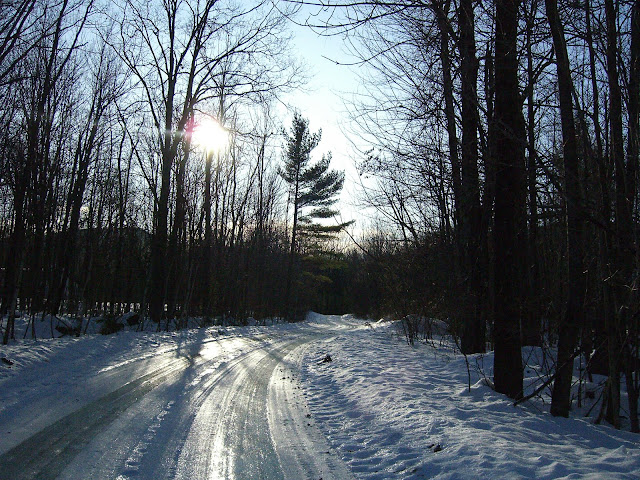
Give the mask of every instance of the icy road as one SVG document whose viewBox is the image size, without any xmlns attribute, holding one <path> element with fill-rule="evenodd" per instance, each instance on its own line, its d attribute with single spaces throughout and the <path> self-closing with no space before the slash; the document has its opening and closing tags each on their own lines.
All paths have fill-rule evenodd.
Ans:
<svg viewBox="0 0 640 480">
<path fill-rule="evenodd" d="M 141 344 L 132 337 L 130 347 L 102 345 L 102 351 L 94 351 L 90 343 L 73 345 L 78 352 L 77 357 L 64 356 L 57 362 L 55 352 L 47 352 L 47 363 L 28 369 L 3 383 L 3 388 L 16 393 L 3 397 L 0 412 L 0 480 L 36 479 L 288 479 L 353 479 L 349 470 L 329 446 L 308 411 L 298 380 L 299 360 L 309 345 L 328 340 L 340 330 L 354 327 L 337 318 L 325 325 L 298 329 L 276 328 L 263 334 L 230 336 L 215 330 L 198 330 L 168 343 Z"/>
<path fill-rule="evenodd" d="M 471 369 L 446 335 L 433 342 L 408 345 L 394 322 L 366 322 L 352 318 L 310 314 L 303 323 L 259 327 L 191 329 L 165 333 L 123 332 L 113 336 L 87 335 L 76 338 L 20 340 L 0 349 L 0 371 L 0 480 L 35 479 L 121 480 L 200 479 L 390 480 L 529 479 L 639 480 L 640 476 L 640 436 L 594 423 L 583 415 L 594 406 L 586 401 L 567 418 L 552 417 L 548 412 L 550 391 L 519 406 L 491 389 L 484 376 L 493 374 L 493 352 L 469 357 Z M 527 347 L 522 350 L 528 391 L 538 386 L 546 356 L 539 348 Z M 579 361 L 575 362 L 574 379 L 580 378 Z M 596 376 L 589 389 L 604 381 Z M 321 362 L 329 354 L 333 361 Z"/>
</svg>

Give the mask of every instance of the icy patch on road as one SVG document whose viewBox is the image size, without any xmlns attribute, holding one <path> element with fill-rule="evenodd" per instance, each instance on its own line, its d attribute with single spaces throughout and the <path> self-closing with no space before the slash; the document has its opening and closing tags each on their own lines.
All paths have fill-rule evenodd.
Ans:
<svg viewBox="0 0 640 480">
<path fill-rule="evenodd" d="M 396 335 L 392 325 L 374 324 L 369 328 L 352 330 L 329 341 L 315 343 L 307 350 L 302 371 L 302 379 L 311 415 L 327 438 L 359 479 L 399 479 L 520 478 L 524 479 L 589 478 L 625 479 L 640 478 L 640 437 L 605 426 L 597 426 L 582 418 L 556 418 L 528 406 L 514 407 L 509 399 L 492 391 L 478 374 L 473 372 L 471 391 L 467 389 L 467 371 L 464 358 L 449 348 L 437 349 L 423 344 L 412 347 Z M 493 356 L 484 355 L 485 369 L 493 366 Z M 322 362 L 327 354 L 332 362 Z"/>
</svg>

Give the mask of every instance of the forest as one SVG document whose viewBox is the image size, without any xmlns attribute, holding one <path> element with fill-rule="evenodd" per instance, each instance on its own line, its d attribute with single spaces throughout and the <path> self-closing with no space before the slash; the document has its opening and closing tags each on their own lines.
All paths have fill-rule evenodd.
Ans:
<svg viewBox="0 0 640 480">
<path fill-rule="evenodd" d="M 237 323 L 274 317 L 298 320 L 306 310 L 403 319 L 413 328 L 425 317 L 445 320 L 464 354 L 495 351 L 494 389 L 518 401 L 523 397 L 522 345 L 549 346 L 557 351 L 551 414 L 567 417 L 571 407 L 572 361 L 584 355 L 592 372 L 607 375 L 601 418 L 618 428 L 623 408 L 635 432 L 640 431 L 637 409 L 640 390 L 640 299 L 638 295 L 638 163 L 640 152 L 640 2 L 629 0 L 497 0 L 316 1 L 136 0 L 11 0 L 0 4 L 0 308 L 3 342 L 35 333 L 34 322 L 61 317 L 80 336 L 86 317 L 100 316 L 117 331 L 117 318 L 128 311 L 162 329 L 180 329 L 188 317 L 199 317 L 204 325 L 231 319 Z M 290 54 L 291 22 L 343 39 L 362 86 L 348 98 L 350 134 L 358 148 L 354 161 L 361 176 L 359 207 L 370 214 L 344 222 L 339 215 L 344 173 L 331 167 L 331 153 L 316 151 L 322 132 L 312 130 L 304 112 L 280 109 L 284 95 L 304 86 L 307 72 Z M 223 133 L 216 146 L 199 140 L 210 121 Z M 30 315 L 32 329 L 24 332 L 14 329 L 15 315 Z M 629 405 L 621 405 L 621 382 L 627 391 Z M 300 16 L 302 7 L 316 14 Z"/>
</svg>

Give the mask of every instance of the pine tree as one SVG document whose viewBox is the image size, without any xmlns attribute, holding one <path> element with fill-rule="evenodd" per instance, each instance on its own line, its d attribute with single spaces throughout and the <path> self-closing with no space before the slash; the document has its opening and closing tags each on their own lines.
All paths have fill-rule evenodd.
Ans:
<svg viewBox="0 0 640 480">
<path fill-rule="evenodd" d="M 324 224 L 317 221 L 331 218 L 339 214 L 338 210 L 332 208 L 336 203 L 344 182 L 344 172 L 329 169 L 332 157 L 330 153 L 322 156 L 321 160 L 312 163 L 311 153 L 319 144 L 321 137 L 321 130 L 315 133 L 309 132 L 309 121 L 296 112 L 290 132 L 286 136 L 284 166 L 280 170 L 281 177 L 289 184 L 290 192 L 289 200 L 293 208 L 293 219 L 290 244 L 290 260 L 287 280 L 286 307 L 290 316 L 294 315 L 297 307 L 293 290 L 296 257 L 299 252 L 299 238 L 302 236 L 314 238 L 318 240 L 329 237 L 346 227 L 350 222 L 335 224 Z"/>
</svg>

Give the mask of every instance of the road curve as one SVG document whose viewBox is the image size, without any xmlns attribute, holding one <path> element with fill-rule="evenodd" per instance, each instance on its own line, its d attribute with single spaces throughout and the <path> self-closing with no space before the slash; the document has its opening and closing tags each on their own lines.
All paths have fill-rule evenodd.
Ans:
<svg viewBox="0 0 640 480">
<path fill-rule="evenodd" d="M 98 399 L 59 419 L 0 456 L 0 480 L 110 478 L 120 480 L 147 479 L 232 479 L 353 479 L 348 469 L 329 447 L 310 416 L 296 378 L 301 354 L 308 343 L 319 338 L 315 335 L 284 335 L 277 339 L 266 337 L 238 337 L 226 340 L 208 340 L 170 359 L 158 357 L 158 368 L 150 369 Z"/>
</svg>

